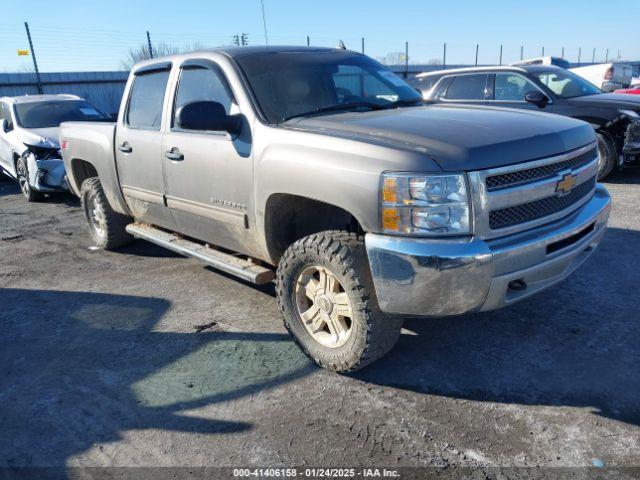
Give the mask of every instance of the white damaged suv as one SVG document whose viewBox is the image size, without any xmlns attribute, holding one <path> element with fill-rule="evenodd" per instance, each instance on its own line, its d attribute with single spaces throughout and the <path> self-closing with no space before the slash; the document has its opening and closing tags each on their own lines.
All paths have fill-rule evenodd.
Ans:
<svg viewBox="0 0 640 480">
<path fill-rule="evenodd" d="M 72 95 L 34 95 L 0 98 L 0 175 L 3 173 L 17 180 L 23 193 L 29 202 L 43 199 L 45 193 L 63 192 L 68 190 L 64 165 L 60 154 L 59 133 L 59 126 L 61 122 L 73 120 L 84 121 L 107 121 L 108 117 L 82 98 Z"/>
</svg>

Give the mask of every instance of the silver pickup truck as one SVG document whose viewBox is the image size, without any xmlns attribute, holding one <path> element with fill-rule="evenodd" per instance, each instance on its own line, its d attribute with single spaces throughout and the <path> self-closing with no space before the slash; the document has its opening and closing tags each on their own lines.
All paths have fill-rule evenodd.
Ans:
<svg viewBox="0 0 640 480">
<path fill-rule="evenodd" d="M 424 106 L 418 93 L 382 65 L 364 55 L 344 50 L 302 47 L 239 47 L 196 52 L 142 62 L 132 69 L 116 124 L 72 122 L 61 124 L 61 145 L 70 188 L 80 197 L 95 245 L 107 249 L 118 248 L 137 236 L 254 283 L 274 282 L 285 325 L 304 352 L 321 366 L 336 371 L 348 371 L 363 367 L 385 354 L 398 339 L 404 317 L 448 316 L 506 307 L 564 279 L 591 255 L 605 233 L 611 197 L 596 181 L 598 158 L 594 129 L 582 121 L 544 113 L 454 106 Z"/>
</svg>

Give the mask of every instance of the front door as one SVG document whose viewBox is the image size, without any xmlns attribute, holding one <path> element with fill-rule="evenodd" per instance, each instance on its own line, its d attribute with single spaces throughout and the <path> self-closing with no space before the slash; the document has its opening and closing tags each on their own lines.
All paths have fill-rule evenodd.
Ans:
<svg viewBox="0 0 640 480">
<path fill-rule="evenodd" d="M 171 66 L 162 64 L 158 69 L 148 68 L 135 74 L 130 91 L 127 109 L 116 130 L 115 151 L 119 177 L 123 194 L 129 208 L 136 219 L 166 228 L 174 228 L 174 222 L 164 200 L 164 181 L 160 151 L 162 140 L 161 123 L 166 92 Z"/>
<path fill-rule="evenodd" d="M 5 171 L 13 172 L 13 167 L 12 163 L 13 159 L 13 148 L 8 136 L 13 129 L 13 123 L 9 105 L 3 102 L 0 102 L 0 119 L 5 119 L 6 131 L 0 131 L 0 165 Z"/>
<path fill-rule="evenodd" d="M 162 150 L 166 189 L 166 199 L 179 231 L 195 238 L 248 254 L 251 248 L 246 246 L 250 219 L 248 215 L 252 189 L 252 165 L 250 135 L 248 124 L 243 127 L 243 132 L 237 139 L 225 132 L 213 131 L 192 131 L 181 129 L 176 122 L 176 115 L 184 105 L 199 101 L 214 101 L 223 105 L 227 114 L 235 114 L 239 112 L 234 96 L 223 72 L 217 64 L 208 60 L 193 60 L 181 66 L 178 84 L 173 101 L 172 117 L 168 132 L 163 135 Z"/>
<path fill-rule="evenodd" d="M 526 101 L 525 97 L 528 93 L 540 90 L 533 82 L 522 75 L 512 72 L 496 72 L 494 76 L 493 91 L 494 104 L 498 106 L 539 111 L 550 111 L 541 108 L 537 105 Z"/>
</svg>

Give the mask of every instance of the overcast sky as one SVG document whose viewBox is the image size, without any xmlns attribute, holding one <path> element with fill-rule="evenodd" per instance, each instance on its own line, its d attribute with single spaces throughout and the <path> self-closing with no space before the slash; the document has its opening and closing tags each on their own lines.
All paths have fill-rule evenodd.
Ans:
<svg viewBox="0 0 640 480">
<path fill-rule="evenodd" d="M 497 63 L 502 43 L 504 64 L 519 59 L 521 44 L 526 57 L 540 56 L 543 46 L 547 55 L 561 56 L 563 46 L 566 58 L 576 62 L 580 46 L 583 60 L 589 62 L 596 47 L 596 60 L 603 61 L 609 48 L 609 58 L 640 59 L 640 5 L 637 1 L 543 0 L 532 1 L 458 0 L 454 1 L 408 0 L 383 1 L 337 0 L 264 0 L 269 44 L 305 44 L 308 34 L 312 45 L 335 46 L 341 38 L 349 49 L 361 50 L 361 38 L 365 36 L 365 53 L 379 58 L 390 52 L 404 51 L 405 41 L 409 41 L 409 55 L 411 63 L 425 63 L 432 59 L 442 59 L 443 43 L 447 42 L 447 64 L 474 63 L 476 43 L 480 45 L 479 63 Z M 23 23 L 29 22 L 41 71 L 100 70 L 119 69 L 129 50 L 146 42 L 146 30 L 150 31 L 153 43 L 165 43 L 183 48 L 195 45 L 211 47 L 231 43 L 233 34 L 248 33 L 250 44 L 265 44 L 260 0 L 237 0 L 233 1 L 173 0 L 142 1 L 128 0 L 0 0 L 0 73 L 30 69 L 31 57 L 17 56 L 17 49 L 29 49 Z"/>
</svg>

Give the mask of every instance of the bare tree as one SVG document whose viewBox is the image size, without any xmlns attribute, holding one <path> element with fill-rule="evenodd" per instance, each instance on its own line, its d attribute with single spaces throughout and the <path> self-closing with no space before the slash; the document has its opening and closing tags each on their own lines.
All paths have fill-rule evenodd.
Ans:
<svg viewBox="0 0 640 480">
<path fill-rule="evenodd" d="M 383 57 L 379 57 L 378 59 L 382 64 L 387 65 L 400 65 L 405 63 L 405 59 L 406 57 L 405 53 L 401 52 L 389 52 Z"/>
<path fill-rule="evenodd" d="M 176 54 L 188 51 L 197 50 L 204 48 L 202 44 L 198 42 L 182 47 L 161 42 L 153 45 L 153 56 L 158 57 Z M 147 44 L 144 44 L 136 48 L 130 49 L 126 59 L 121 62 L 121 65 L 124 70 L 129 70 L 138 62 L 152 58 Z"/>
</svg>

